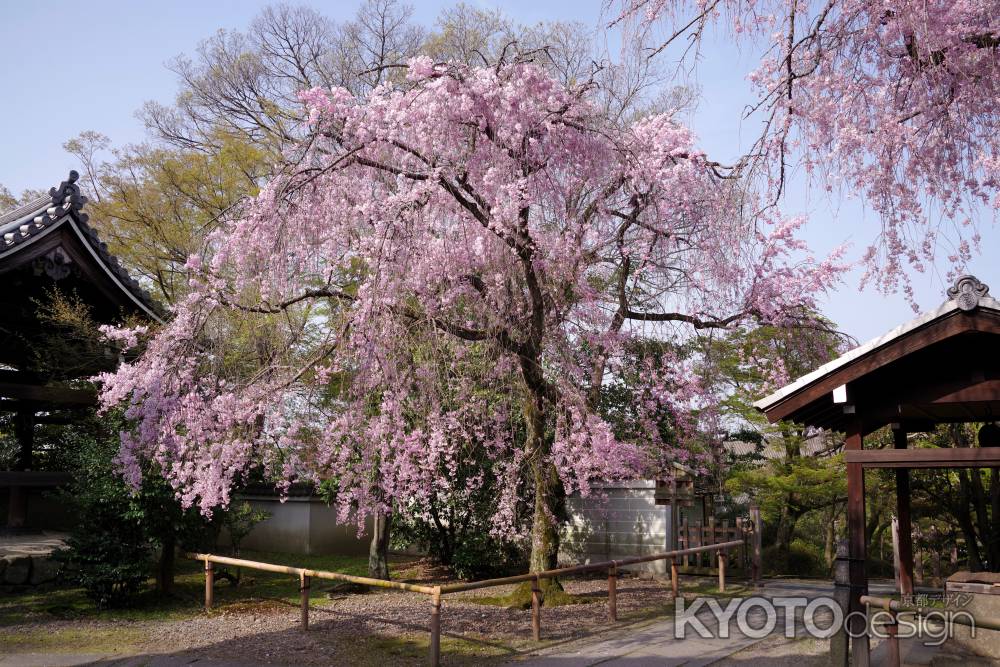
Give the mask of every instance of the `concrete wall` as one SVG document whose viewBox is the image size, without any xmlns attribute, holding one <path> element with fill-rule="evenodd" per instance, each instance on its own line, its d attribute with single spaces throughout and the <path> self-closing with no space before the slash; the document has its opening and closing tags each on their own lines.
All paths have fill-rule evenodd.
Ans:
<svg viewBox="0 0 1000 667">
<path fill-rule="evenodd" d="M 371 531 L 370 521 L 366 526 L 366 533 L 358 537 L 356 524 L 343 525 L 337 523 L 335 510 L 319 499 L 310 497 L 290 497 L 283 504 L 278 498 L 271 496 L 238 496 L 237 501 L 246 500 L 256 509 L 268 512 L 272 516 L 267 520 L 257 524 L 243 542 L 241 547 L 256 550 L 306 554 L 362 555 L 368 553 Z"/>
<path fill-rule="evenodd" d="M 567 508 L 570 519 L 563 533 L 559 560 L 569 563 L 588 563 L 649 554 L 670 549 L 670 506 L 654 504 L 655 483 L 651 481 L 634 481 L 595 485 L 590 496 L 584 498 L 575 493 L 567 499 Z M 665 560 L 636 566 L 636 568 L 661 574 L 665 573 L 667 566 Z"/>
</svg>

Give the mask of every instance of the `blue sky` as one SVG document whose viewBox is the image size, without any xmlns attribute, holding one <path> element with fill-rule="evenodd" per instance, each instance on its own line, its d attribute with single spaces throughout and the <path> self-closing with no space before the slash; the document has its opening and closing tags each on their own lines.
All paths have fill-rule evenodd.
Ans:
<svg viewBox="0 0 1000 667">
<path fill-rule="evenodd" d="M 219 29 L 244 29 L 266 2 L 262 0 L 176 0 L 158 3 L 117 0 L 12 2 L 0 0 L 0 39 L 6 54 L 0 62 L 0 81 L 7 92 L 0 112 L 0 182 L 13 192 L 56 185 L 75 164 L 60 145 L 83 130 L 97 130 L 119 144 L 143 140 L 144 132 L 134 113 L 145 100 L 171 101 L 176 91 L 176 80 L 163 64 L 180 53 L 193 52 L 199 41 Z M 740 124 L 741 109 L 752 99 L 744 76 L 753 66 L 754 51 L 736 49 L 727 39 L 708 38 L 695 80 L 704 95 L 690 122 L 708 153 L 723 160 L 738 154 L 742 143 L 752 138 L 755 127 Z M 852 244 L 852 256 L 857 257 L 874 237 L 878 220 L 853 200 L 830 200 L 811 191 L 797 178 L 783 206 L 787 214 L 808 214 L 807 240 L 820 255 L 845 241 Z M 824 311 L 844 330 L 863 341 L 887 331 L 914 314 L 900 295 L 882 295 L 871 289 L 859 293 L 857 273 L 825 300 Z M 601 19 L 602 0 L 470 2 L 500 9 L 521 23 L 570 18 L 596 27 Z M 985 256 L 974 259 L 970 270 L 1000 293 L 1000 262 L 991 253 L 1000 237 L 993 228 L 983 231 Z M 935 306 L 943 299 L 943 278 L 935 273 L 915 277 L 916 298 L 923 309 Z M 335 20 L 347 20 L 355 13 L 359 0 L 343 0 L 332 2 L 307 2 Z M 415 19 L 429 25 L 449 1 L 415 0 Z"/>
</svg>

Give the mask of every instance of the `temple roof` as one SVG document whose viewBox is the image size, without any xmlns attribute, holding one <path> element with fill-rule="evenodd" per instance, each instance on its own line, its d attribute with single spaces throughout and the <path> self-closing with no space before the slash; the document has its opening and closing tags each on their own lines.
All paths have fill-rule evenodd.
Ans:
<svg viewBox="0 0 1000 667">
<path fill-rule="evenodd" d="M 853 349 L 792 382 L 754 404 L 770 421 L 787 420 L 821 428 L 841 430 L 850 422 L 860 422 L 867 432 L 888 423 L 909 422 L 927 424 L 953 421 L 986 421 L 1000 418 L 1000 343 L 1000 302 L 988 295 L 988 287 L 971 276 L 962 276 L 948 291 L 948 299 L 935 310 L 922 314 L 885 334 Z"/>
<path fill-rule="evenodd" d="M 71 264 L 78 263 L 97 269 L 95 279 L 99 281 L 106 295 L 123 307 L 129 307 L 157 321 L 162 321 L 165 314 L 163 308 L 128 274 L 88 222 L 89 216 L 82 210 L 87 201 L 76 182 L 79 177 L 77 171 L 71 171 L 68 179 L 50 190 L 48 196 L 43 196 L 0 214 L 0 275 L 31 261 L 41 261 L 45 270 L 54 279 Z M 69 248 L 54 237 L 61 234 L 71 238 L 65 240 L 74 248 Z"/>
</svg>

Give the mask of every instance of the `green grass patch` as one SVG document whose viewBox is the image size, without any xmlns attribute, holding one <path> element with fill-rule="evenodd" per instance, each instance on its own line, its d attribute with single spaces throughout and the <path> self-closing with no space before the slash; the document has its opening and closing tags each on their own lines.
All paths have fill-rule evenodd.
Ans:
<svg viewBox="0 0 1000 667">
<path fill-rule="evenodd" d="M 41 622 L 54 619 L 82 619 L 126 621 L 178 620 L 195 616 L 203 612 L 204 596 L 204 570 L 201 561 L 180 559 L 177 563 L 174 591 L 171 596 L 160 596 L 153 589 L 154 583 L 151 579 L 146 590 L 139 594 L 128 608 L 97 610 L 81 589 L 72 587 L 4 594 L 0 599 L 0 627 L 27 622 Z M 288 575 L 243 569 L 239 587 L 223 579 L 217 579 L 215 589 L 215 609 L 226 609 L 230 606 L 250 608 L 273 606 L 277 604 L 299 605 L 298 578 Z M 367 556 L 311 556 L 273 552 L 244 551 L 241 557 L 251 560 L 359 575 L 367 575 Z M 416 575 L 415 557 L 393 557 L 391 564 L 393 577 L 400 580 Z M 337 582 L 313 581 L 312 597 L 314 603 Z M 236 568 L 226 568 L 232 573 Z"/>
<path fill-rule="evenodd" d="M 5 631 L 0 627 L 0 653 L 52 652 L 108 653 L 125 652 L 145 639 L 145 634 L 138 628 L 118 627 L 46 628 L 27 630 L 20 629 L 16 632 Z"/>
<path fill-rule="evenodd" d="M 364 642 L 366 655 L 351 656 L 350 664 L 373 665 L 394 664 L 405 661 L 420 664 L 426 664 L 429 648 L 429 636 L 425 633 L 421 634 L 395 637 L 383 636 L 371 637 Z M 475 638 L 454 637 L 443 634 L 441 638 L 441 653 L 443 662 L 453 665 L 477 665 L 489 660 L 513 656 L 515 652 L 512 648 L 486 640 L 479 640 Z"/>
<path fill-rule="evenodd" d="M 463 601 L 479 604 L 517 609 L 529 609 L 532 605 L 532 582 L 523 582 L 508 594 L 496 596 L 474 596 L 462 597 Z M 587 604 L 600 601 L 604 599 L 589 595 L 574 595 L 566 592 L 558 580 L 544 579 L 541 584 L 543 606 L 552 607 L 581 604 Z"/>
</svg>

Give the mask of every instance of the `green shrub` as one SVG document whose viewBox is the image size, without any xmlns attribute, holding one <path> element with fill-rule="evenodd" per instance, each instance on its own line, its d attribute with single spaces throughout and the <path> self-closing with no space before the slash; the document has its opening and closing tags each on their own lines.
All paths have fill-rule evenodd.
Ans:
<svg viewBox="0 0 1000 667">
<path fill-rule="evenodd" d="M 144 513 L 138 500 L 114 470 L 112 461 L 117 448 L 100 428 L 85 423 L 75 426 L 78 435 L 73 454 L 72 482 L 60 497 L 74 509 L 77 521 L 67 541 L 68 549 L 58 555 L 63 564 L 66 578 L 84 588 L 88 597 L 100 608 L 123 605 L 143 587 L 149 575 L 154 545 L 143 522 Z"/>
<path fill-rule="evenodd" d="M 514 544 L 496 539 L 487 533 L 468 534 L 455 547 L 451 562 L 451 569 L 455 576 L 464 579 L 473 580 L 507 575 L 513 572 L 520 573 L 527 570 L 528 560 L 525 551 Z"/>
<path fill-rule="evenodd" d="M 806 577 L 819 576 L 826 576 L 828 572 L 821 549 L 815 545 L 800 539 L 791 541 L 787 552 L 781 551 L 775 544 L 765 548 L 762 555 L 763 563 L 766 572 L 770 574 L 802 576 Z"/>
<path fill-rule="evenodd" d="M 183 510 L 167 482 L 154 470 L 145 471 L 141 488 L 136 493 L 121 477 L 114 462 L 119 449 L 119 432 L 124 425 L 119 415 L 100 415 L 81 416 L 80 420 L 68 427 L 64 444 L 72 481 L 60 494 L 60 498 L 74 512 L 76 522 L 67 541 L 68 549 L 61 555 L 66 579 L 82 587 L 99 608 L 124 605 L 143 588 L 150 575 L 155 574 L 157 590 L 165 595 L 172 592 L 176 548 L 180 546 L 199 551 L 212 550 L 224 513 L 217 512 L 213 521 L 208 523 L 195 509 Z"/>
</svg>

